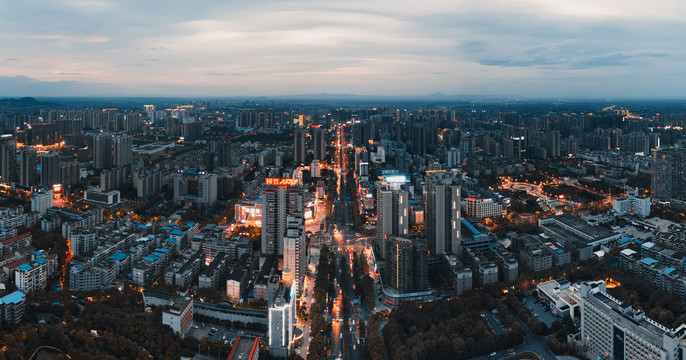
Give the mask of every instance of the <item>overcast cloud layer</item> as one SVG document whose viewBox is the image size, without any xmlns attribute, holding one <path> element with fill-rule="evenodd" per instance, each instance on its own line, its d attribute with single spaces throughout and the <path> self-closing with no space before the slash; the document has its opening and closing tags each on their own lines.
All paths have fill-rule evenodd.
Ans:
<svg viewBox="0 0 686 360">
<path fill-rule="evenodd" d="M 332 93 L 391 95 L 458 94 L 504 94 L 534 97 L 684 97 L 686 93 L 686 19 L 686 2 L 679 0 L 492 0 L 278 1 L 24 0 L 0 2 L 0 96 L 240 96 Z"/>
</svg>

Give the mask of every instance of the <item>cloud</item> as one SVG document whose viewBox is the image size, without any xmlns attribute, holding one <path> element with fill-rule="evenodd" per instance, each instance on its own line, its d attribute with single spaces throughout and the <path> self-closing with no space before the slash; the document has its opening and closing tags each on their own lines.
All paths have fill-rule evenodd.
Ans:
<svg viewBox="0 0 686 360">
<path fill-rule="evenodd" d="M 45 40 L 68 41 L 78 43 L 105 43 L 111 41 L 111 39 L 107 37 L 101 36 L 75 36 L 56 34 L 43 34 L 41 35 L 25 35 L 27 36 L 18 35 L 15 37 L 28 39 L 33 40 Z"/>
<path fill-rule="evenodd" d="M 350 1 L 260 0 L 248 2 L 182 1 L 26 0 L 3 5 L 3 21 L 0 25 L 0 47 L 6 57 L 0 68 L 1 84 L 21 82 L 19 89 L 54 89 L 57 81 L 67 95 L 113 94 L 120 90 L 122 96 L 136 93 L 154 95 L 175 91 L 174 95 L 282 95 L 304 93 L 375 93 L 385 95 L 402 95 L 430 93 L 515 93 L 534 96 L 588 94 L 589 89 L 610 96 L 637 91 L 623 79 L 641 77 L 640 91 L 652 94 L 684 93 L 686 71 L 678 59 L 683 56 L 685 24 L 680 17 L 686 10 L 686 3 L 663 0 L 647 2 L 635 0 L 578 0 L 567 2 L 540 0 L 435 0 L 426 3 L 407 0 Z M 603 87 L 615 83 L 624 86 Z"/>
</svg>

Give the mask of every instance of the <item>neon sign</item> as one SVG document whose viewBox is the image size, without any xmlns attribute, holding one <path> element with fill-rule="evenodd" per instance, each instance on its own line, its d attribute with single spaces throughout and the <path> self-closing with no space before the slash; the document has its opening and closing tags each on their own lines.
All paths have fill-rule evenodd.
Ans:
<svg viewBox="0 0 686 360">
<path fill-rule="evenodd" d="M 265 183 L 266 185 L 287 186 L 297 186 L 299 181 L 297 180 L 299 179 L 285 178 L 267 178 L 265 179 Z"/>
</svg>

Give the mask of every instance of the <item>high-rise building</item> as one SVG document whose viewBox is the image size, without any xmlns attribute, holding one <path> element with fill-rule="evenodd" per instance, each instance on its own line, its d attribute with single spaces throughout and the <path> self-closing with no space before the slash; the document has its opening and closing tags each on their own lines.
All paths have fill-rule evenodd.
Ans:
<svg viewBox="0 0 686 360">
<path fill-rule="evenodd" d="M 294 130 L 294 163 L 304 163 L 306 158 L 306 153 L 305 140 L 306 134 L 305 129 L 299 128 Z"/>
<path fill-rule="evenodd" d="M 100 175 L 100 187 L 103 191 L 107 191 L 118 188 L 127 183 L 128 182 L 129 166 L 123 166 L 121 167 L 115 167 L 102 171 Z"/>
<path fill-rule="evenodd" d="M 392 176 L 385 176 L 382 180 L 377 183 L 377 243 L 382 254 L 386 255 L 387 251 L 387 241 L 389 236 L 407 236 L 409 227 L 409 197 L 408 192 L 404 187 L 407 181 L 407 177 L 403 175 L 396 175 Z"/>
<path fill-rule="evenodd" d="M 53 206 L 53 190 L 40 190 L 32 192 L 31 207 L 31 211 L 38 212 L 42 217 L 47 211 L 47 209 Z"/>
<path fill-rule="evenodd" d="M 140 114 L 138 113 L 127 113 L 126 115 L 125 113 L 124 127 L 123 131 L 130 132 L 135 132 L 140 130 L 141 126 L 140 118 Z"/>
<path fill-rule="evenodd" d="M 294 288 L 285 283 L 281 282 L 275 290 L 268 300 L 268 346 L 272 355 L 278 357 L 287 357 L 291 350 L 294 336 L 294 326 L 296 321 L 295 314 L 295 304 L 296 298 Z"/>
<path fill-rule="evenodd" d="M 461 188 L 456 174 L 442 170 L 437 171 L 428 171 L 425 180 L 426 187 L 425 202 L 426 236 L 429 248 L 429 252 L 433 255 L 446 254 L 459 254 L 461 241 Z"/>
<path fill-rule="evenodd" d="M 132 137 L 127 135 L 120 134 L 113 136 L 112 144 L 113 158 L 113 165 L 116 167 L 121 167 L 126 166 L 131 164 L 132 160 L 132 148 L 133 146 L 132 141 Z"/>
<path fill-rule="evenodd" d="M 60 162 L 59 167 L 59 183 L 66 186 L 78 184 L 80 179 L 80 163 L 76 160 L 70 162 Z"/>
<path fill-rule="evenodd" d="M 21 186 L 29 187 L 37 185 L 38 179 L 36 167 L 37 163 L 36 154 L 36 150 L 31 147 L 25 147 L 20 150 L 19 182 Z"/>
<path fill-rule="evenodd" d="M 16 149 L 16 143 L 11 136 L 4 135 L 0 137 L 0 179 L 2 182 L 7 184 L 18 181 Z"/>
<path fill-rule="evenodd" d="M 451 149 L 447 151 L 447 160 L 446 164 L 447 168 L 451 169 L 456 167 L 460 165 L 461 163 L 461 157 L 460 150 L 457 148 L 451 148 Z"/>
<path fill-rule="evenodd" d="M 232 146 L 231 142 L 227 141 L 213 141 L 209 143 L 208 150 L 208 162 L 212 160 L 212 164 L 208 166 L 213 169 L 219 167 L 229 167 L 229 168 L 233 166 L 232 155 Z"/>
<path fill-rule="evenodd" d="M 326 148 L 325 129 L 318 126 L 313 126 L 313 152 L 315 160 L 326 160 Z"/>
<path fill-rule="evenodd" d="M 45 187 L 50 187 L 55 184 L 60 184 L 60 156 L 58 152 L 54 151 L 52 152 L 46 153 L 41 156 L 40 184 Z"/>
<path fill-rule="evenodd" d="M 284 281 L 289 276 L 292 284 L 295 289 L 296 296 L 299 297 L 302 290 L 303 279 L 306 269 L 306 250 L 304 224 L 301 214 L 296 213 L 292 216 L 287 216 L 286 232 L 284 237 L 283 264 Z"/>
<path fill-rule="evenodd" d="M 92 156 L 93 164 L 94 168 L 100 170 L 107 169 L 111 168 L 113 163 L 112 142 L 112 135 L 104 133 L 94 134 L 92 140 L 93 145 L 92 152 Z"/>
<path fill-rule="evenodd" d="M 132 175 L 133 185 L 137 192 L 137 198 L 147 198 L 161 191 L 163 184 L 163 175 L 161 170 L 156 169 L 150 170 L 141 169 L 137 170 L 134 170 Z"/>
<path fill-rule="evenodd" d="M 426 128 L 424 124 L 414 124 L 411 129 L 410 137 L 412 144 L 412 150 L 414 154 L 421 155 L 425 155 L 427 148 L 427 135 Z"/>
<path fill-rule="evenodd" d="M 681 324 L 677 329 L 670 329 L 649 318 L 641 310 L 633 309 L 631 304 L 622 302 L 606 293 L 606 282 L 598 281 L 582 283 L 580 291 L 581 313 L 581 340 L 598 359 L 642 359 L 681 360 L 686 349 L 686 324 Z"/>
<path fill-rule="evenodd" d="M 173 118 L 174 117 L 168 117 L 166 120 L 166 130 L 167 136 L 172 137 L 179 136 L 177 135 L 178 131 L 178 120 Z"/>
<path fill-rule="evenodd" d="M 546 146 L 547 152 L 548 157 L 552 158 L 556 158 L 560 157 L 560 132 L 556 130 L 552 130 L 547 132 L 546 136 L 547 136 Z"/>
<path fill-rule="evenodd" d="M 213 206 L 217 199 L 217 175 L 210 173 L 201 173 L 189 171 L 174 173 L 174 202 L 181 202 L 194 203 L 209 206 Z"/>
<path fill-rule="evenodd" d="M 686 200 L 686 148 L 663 148 L 653 152 L 652 157 L 652 183 L 651 192 L 653 198 L 659 201 Z"/>
<path fill-rule="evenodd" d="M 396 237 L 391 237 L 388 244 L 388 251 L 386 254 L 386 276 L 383 283 L 396 291 L 405 293 L 411 292 L 426 291 L 429 287 L 427 257 L 427 245 L 425 240 L 420 238 L 411 239 Z"/>
<path fill-rule="evenodd" d="M 286 228 L 287 218 L 297 213 L 302 214 L 303 210 L 303 194 L 300 182 L 296 179 L 286 178 L 267 178 L 265 181 L 265 186 L 262 198 L 262 217 L 261 240 L 261 252 L 264 254 L 279 255 L 283 255 L 283 239 L 286 232 Z"/>
<path fill-rule="evenodd" d="M 220 143 L 216 151 L 217 155 L 217 167 L 233 167 L 232 154 L 232 145 L 230 141 L 225 141 Z"/>
</svg>

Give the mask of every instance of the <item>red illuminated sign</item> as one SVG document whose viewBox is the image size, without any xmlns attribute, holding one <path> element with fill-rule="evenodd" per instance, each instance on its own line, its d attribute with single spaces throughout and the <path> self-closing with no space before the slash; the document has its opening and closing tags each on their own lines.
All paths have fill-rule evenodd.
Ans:
<svg viewBox="0 0 686 360">
<path fill-rule="evenodd" d="M 297 179 L 287 178 L 267 178 L 265 179 L 265 183 L 266 185 L 287 186 L 296 186 L 298 185 L 298 181 Z"/>
</svg>

